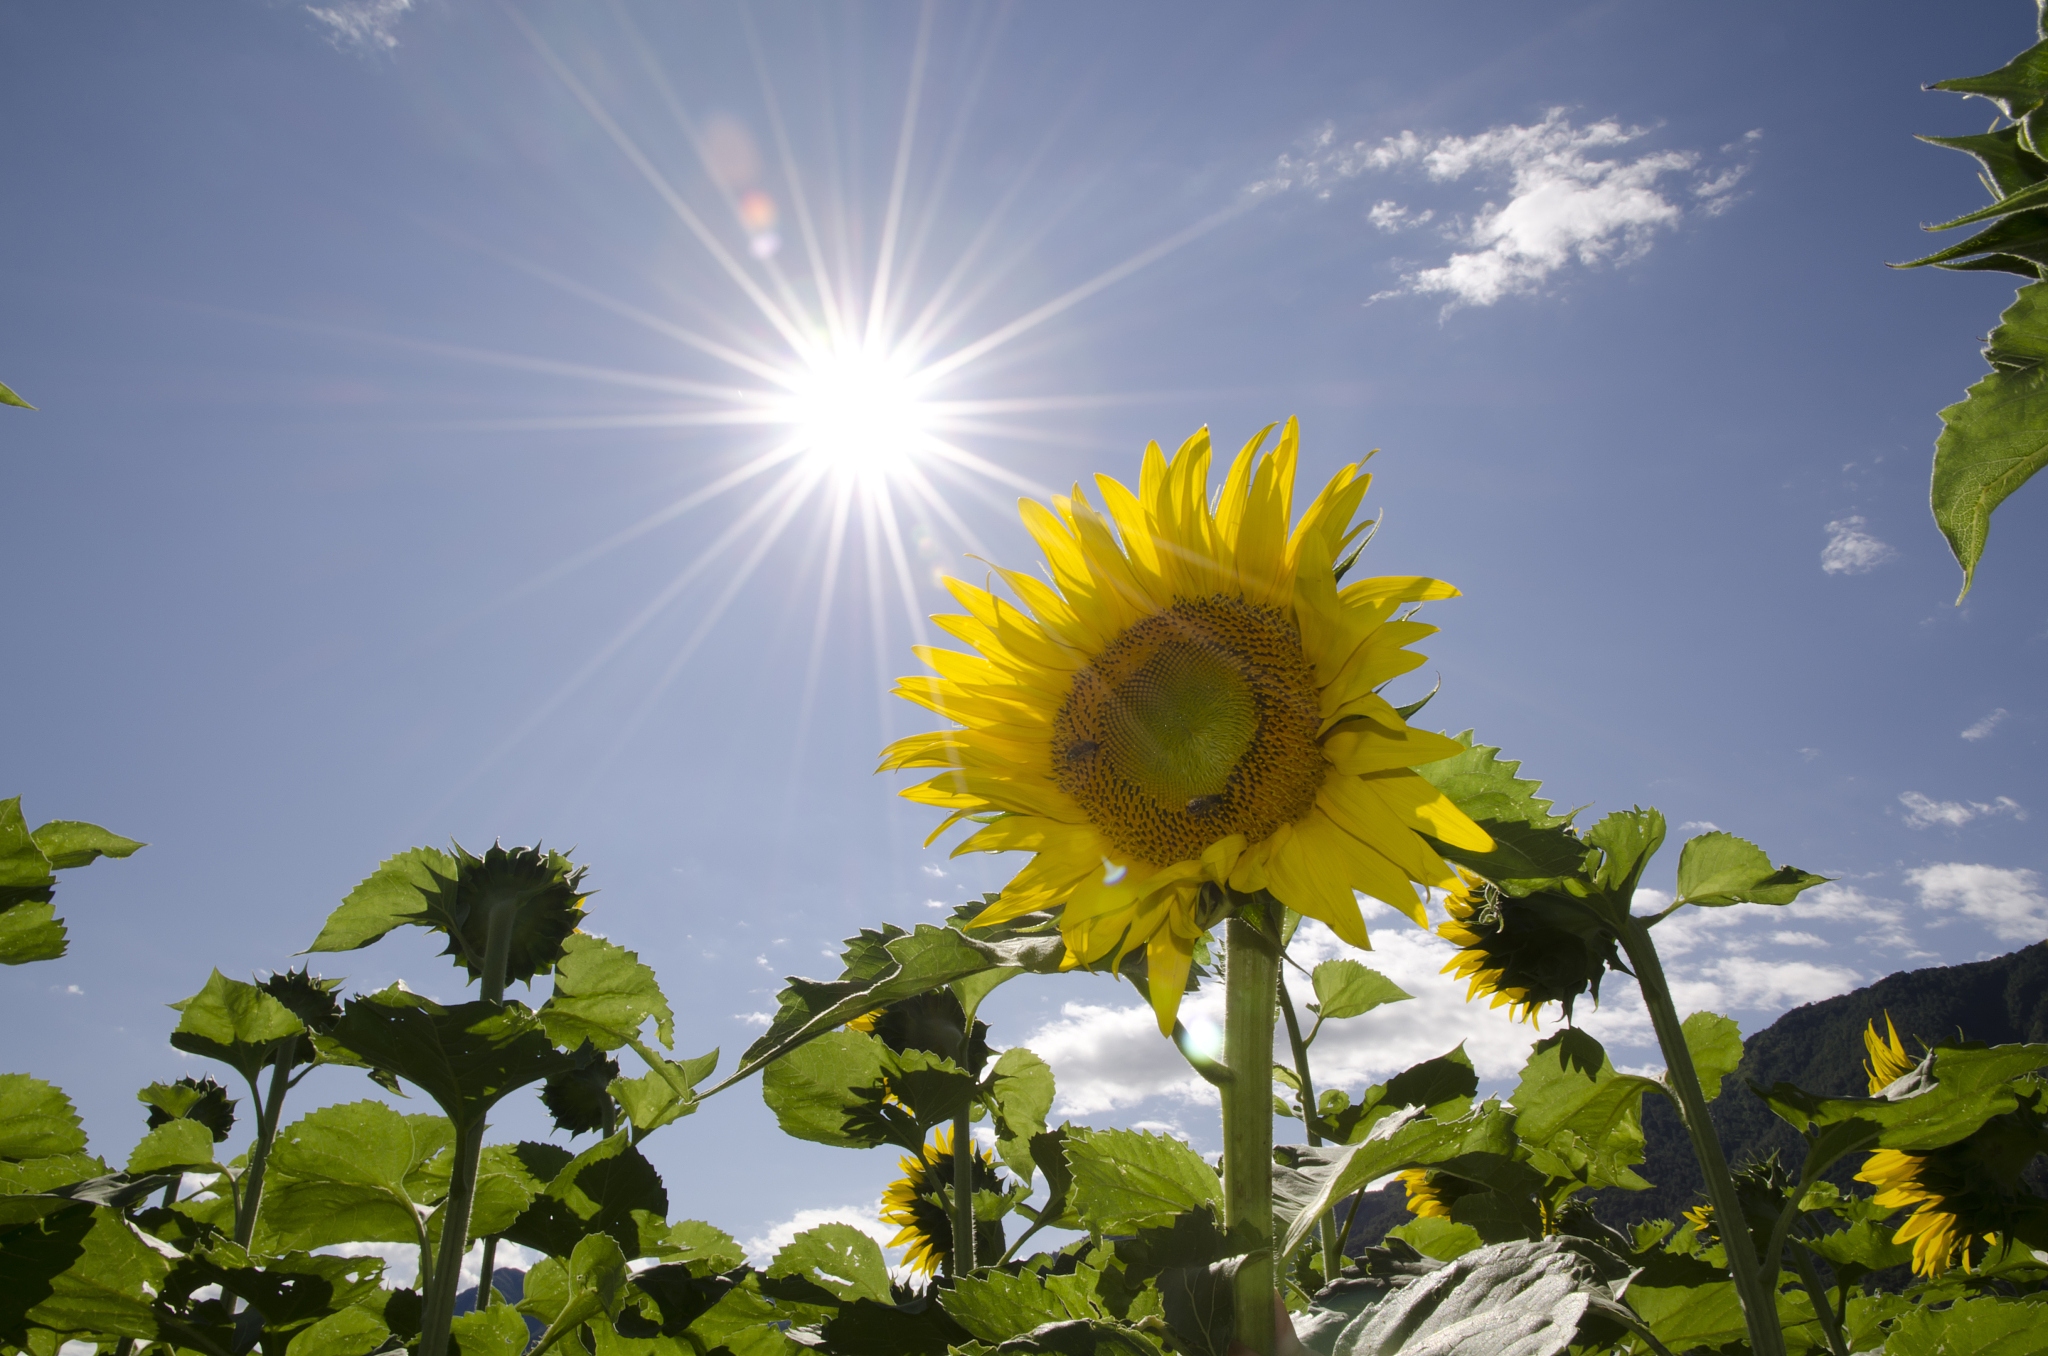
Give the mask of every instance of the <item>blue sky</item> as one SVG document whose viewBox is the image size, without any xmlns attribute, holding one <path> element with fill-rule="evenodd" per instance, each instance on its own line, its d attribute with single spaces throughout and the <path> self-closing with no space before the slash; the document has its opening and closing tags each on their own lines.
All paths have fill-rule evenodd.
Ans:
<svg viewBox="0 0 2048 1356">
<path fill-rule="evenodd" d="M 2030 37 L 2027 4 L 1022 6 L 816 6 L 238 0 L 209 6 L 21 6 L 0 13 L 0 107 L 9 135 L 0 377 L 41 409 L 0 411 L 16 641 L 2 794 L 22 793 L 30 819 L 89 818 L 153 845 L 64 880 L 71 955 L 0 977 L 9 1067 L 63 1082 L 112 1156 L 142 1128 L 133 1088 L 187 1071 L 163 1008 L 206 978 L 282 967 L 380 858 L 417 843 L 546 840 L 589 864 L 596 926 L 657 965 L 689 1051 L 743 1048 L 785 973 L 825 974 L 838 937 L 997 887 L 1016 863 L 947 860 L 873 755 L 921 715 L 885 696 L 947 571 L 1033 563 L 1013 511 L 1019 483 L 1058 488 L 1208 425 L 1231 447 L 1271 419 L 1301 417 L 1307 481 L 1379 447 L 1369 508 L 1387 512 L 1366 567 L 1457 582 L 1404 698 L 1444 683 L 1428 718 L 1503 746 L 1568 805 L 1658 804 L 1674 825 L 1716 824 L 1840 883 L 1792 910 L 1732 909 L 1665 931 L 1681 999 L 1760 1026 L 1790 1007 L 1911 967 L 2002 954 L 2048 933 L 2039 831 L 2048 543 L 2039 488 L 2007 503 L 1968 604 L 1924 501 L 1935 414 L 1983 370 L 1975 348 L 2013 290 L 2003 276 L 1887 272 L 1927 247 L 1916 227 L 1980 204 L 1969 162 L 1909 138 L 1981 130 L 1991 110 L 1917 87 L 1998 66 Z M 821 322 L 818 264 L 856 335 L 888 257 L 880 335 L 950 364 L 924 391 L 946 446 L 853 480 L 767 457 L 791 438 L 766 379 Z M 735 1089 L 649 1143 L 684 1214 L 763 1240 L 807 1209 L 870 1210 L 894 1159 L 781 1141 L 753 1089 Z M 1048 1054 L 1073 1114 L 1216 1139 L 1211 1113 L 1124 987 L 1077 976 L 1002 991 L 995 1036 Z M 1376 962 L 1419 993 L 1332 1041 L 1331 1076 L 1354 1085 L 1464 1039 L 1504 1078 L 1531 1037 L 1430 979 L 1443 953 L 1383 910 Z M 455 990 L 420 942 L 323 960 L 353 985 Z M 1627 1064 L 1656 1062 L 1641 1014 L 1616 989 L 1591 1025 Z M 333 1071 L 306 1085 L 303 1106 L 364 1095 L 361 1078 Z M 545 1130 L 519 1108 L 504 1135 Z"/>
</svg>

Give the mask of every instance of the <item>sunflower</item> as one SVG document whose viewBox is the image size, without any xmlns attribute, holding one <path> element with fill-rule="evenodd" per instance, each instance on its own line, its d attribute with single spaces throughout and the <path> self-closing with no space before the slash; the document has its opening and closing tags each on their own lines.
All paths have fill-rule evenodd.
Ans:
<svg viewBox="0 0 2048 1356">
<path fill-rule="evenodd" d="M 1936 1277 L 1960 1262 L 1967 1270 L 2004 1234 L 2012 1234 L 2037 1247 L 2048 1242 L 2048 1208 L 2023 1185 L 2022 1174 L 2035 1155 L 2048 1147 L 2039 1115 L 2024 1105 L 2021 1110 L 1992 1118 L 1965 1139 L 1943 1148 L 1918 1153 L 1891 1149 L 1874 1150 L 1856 1178 L 1877 1187 L 1873 1204 L 1895 1210 L 1912 1206 L 1913 1212 L 1893 1236 L 1894 1243 L 1913 1245 L 1913 1270 L 1921 1276 Z"/>
<path fill-rule="evenodd" d="M 1459 1198 L 1484 1191 L 1484 1187 L 1450 1174 L 1422 1169 L 1413 1169 L 1396 1174 L 1406 1191 L 1406 1208 L 1418 1218 L 1453 1219 L 1452 1207 Z"/>
<path fill-rule="evenodd" d="M 1863 1039 L 1869 1057 L 1865 1065 L 1870 1095 L 1876 1096 L 1892 1083 L 1915 1068 L 1917 1062 L 1908 1054 L 1887 1010 L 1885 1016 L 1887 1032 L 1882 1036 L 1878 1033 L 1874 1017 L 1868 1024 Z"/>
<path fill-rule="evenodd" d="M 1341 582 L 1338 556 L 1364 530 L 1351 524 L 1370 478 L 1343 467 L 1289 530 L 1299 437 L 1290 419 L 1276 448 L 1261 456 L 1264 431 L 1241 451 L 1212 501 L 1208 433 L 1198 431 L 1170 460 L 1148 445 L 1136 492 L 1099 475 L 1106 516 L 1079 486 L 1049 507 L 1025 500 L 1022 520 L 1045 554 L 1051 579 L 998 569 L 1024 607 L 957 580 L 946 583 L 967 614 L 934 620 L 978 653 L 918 649 L 937 674 L 902 679 L 897 693 L 964 727 L 910 736 L 884 751 L 883 767 L 944 769 L 905 796 L 953 812 L 931 837 L 968 815 L 981 824 L 954 852 L 1024 850 L 1035 855 L 973 924 L 989 925 L 1056 908 L 1070 966 L 1116 965 L 1141 946 L 1160 1031 L 1171 1031 L 1198 937 L 1224 913 L 1219 887 L 1246 894 L 1263 890 L 1362 949 L 1370 944 L 1354 891 L 1386 901 L 1427 927 L 1414 884 L 1449 886 L 1457 879 L 1423 835 L 1473 851 L 1490 850 L 1492 840 L 1412 768 L 1462 751 L 1452 739 L 1412 729 L 1378 689 L 1424 661 L 1405 648 L 1436 629 L 1396 615 L 1402 605 L 1457 596 L 1451 585 L 1415 576 Z"/>
<path fill-rule="evenodd" d="M 882 1198 L 881 1220 L 902 1226 L 888 1246 L 906 1245 L 905 1265 L 929 1275 L 938 1271 L 952 1252 L 952 1219 L 940 1194 L 951 1187 L 955 1178 L 951 1127 L 943 1127 L 923 1150 L 922 1157 L 905 1155 L 898 1162 L 906 1175 L 888 1187 Z M 978 1147 L 971 1153 L 974 1190 L 1002 1192 L 1004 1184 L 991 1155 Z M 1000 1220 L 977 1220 L 975 1241 L 977 1256 L 996 1257 L 1003 1251 L 1003 1238 Z"/>
<path fill-rule="evenodd" d="M 1590 990 L 1597 1004 L 1600 983 L 1606 969 L 1621 969 L 1614 936 L 1585 907 L 1559 896 L 1537 895 L 1522 900 L 1491 896 L 1484 881 L 1459 869 L 1457 884 L 1446 892 L 1445 905 L 1451 916 L 1436 932 L 1461 948 L 1441 970 L 1470 981 L 1467 1000 L 1490 992 L 1493 1007 L 1508 1005 L 1511 1017 L 1535 1023 L 1537 1011 L 1547 1002 L 1559 1002 L 1568 1022 L 1577 996 Z"/>
</svg>

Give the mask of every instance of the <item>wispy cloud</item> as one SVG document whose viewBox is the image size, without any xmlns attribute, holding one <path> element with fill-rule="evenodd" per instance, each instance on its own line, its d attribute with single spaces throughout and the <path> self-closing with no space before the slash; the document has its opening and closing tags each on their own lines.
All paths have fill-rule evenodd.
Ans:
<svg viewBox="0 0 2048 1356">
<path fill-rule="evenodd" d="M 327 27 L 327 36 L 336 46 L 375 51 L 389 50 L 399 45 L 395 30 L 400 20 L 412 7 L 412 0 L 341 0 L 330 6 L 305 5 L 306 12 Z"/>
<path fill-rule="evenodd" d="M 1713 215 L 1727 206 L 1747 166 L 1739 163 L 1702 172 L 1699 152 L 1673 151 L 1604 158 L 1605 153 L 1647 136 L 1650 130 L 1607 119 L 1580 128 L 1554 108 L 1537 125 L 1502 125 L 1469 137 L 1424 137 L 1411 130 L 1376 141 L 1338 142 L 1333 125 L 1324 127 L 1300 153 L 1280 156 L 1272 174 L 1249 188 L 1258 195 L 1297 190 L 1327 200 L 1342 184 L 1369 175 L 1419 169 L 1434 183 L 1474 181 L 1507 188 L 1507 202 L 1486 201 L 1470 215 L 1413 209 L 1394 199 L 1379 200 L 1366 215 L 1373 227 L 1389 233 L 1412 229 L 1440 220 L 1440 232 L 1458 248 L 1441 264 L 1405 269 L 1400 285 L 1373 298 L 1411 294 L 1443 296 L 1450 305 L 1491 305 L 1507 296 L 1532 293 L 1570 263 L 1626 263 L 1649 251 L 1655 232 L 1676 225 L 1692 206 Z M 1731 151 L 1761 135 L 1752 132 Z M 1673 183 L 1690 174 L 1690 186 Z"/>
<path fill-rule="evenodd" d="M 1994 731 L 2008 716 L 2007 710 L 1999 707 L 1961 732 L 1961 738 L 1973 742 L 1984 738 Z"/>
<path fill-rule="evenodd" d="M 1852 516 L 1828 522 L 1824 529 L 1831 535 L 1821 554 L 1822 571 L 1831 574 L 1861 574 L 1870 572 L 1894 556 L 1895 552 L 1889 545 L 1863 531 L 1867 521 L 1860 516 Z"/>
<path fill-rule="evenodd" d="M 2033 942 L 2048 934 L 2048 897 L 2042 894 L 2035 871 L 2001 868 L 1981 864 L 1943 863 L 1908 871 L 1906 880 L 1920 891 L 1922 904 L 1930 908 L 1954 909 L 1985 924 L 2001 940 Z"/>
<path fill-rule="evenodd" d="M 2009 814 L 2020 821 L 2028 818 L 2025 809 L 2009 797 L 2001 796 L 1989 803 L 1982 802 L 1936 801 L 1918 792 L 1906 792 L 1899 795 L 1898 802 L 1906 808 L 1905 823 L 1910 828 L 1923 828 L 1938 825 L 1960 827 L 1978 818 Z"/>
</svg>

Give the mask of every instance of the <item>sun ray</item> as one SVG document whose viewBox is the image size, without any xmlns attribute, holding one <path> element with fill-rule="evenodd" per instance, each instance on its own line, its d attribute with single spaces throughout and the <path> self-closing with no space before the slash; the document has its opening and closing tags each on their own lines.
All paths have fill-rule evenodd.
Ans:
<svg viewBox="0 0 2048 1356">
<path fill-rule="evenodd" d="M 781 111 L 760 45 L 750 8 L 742 5 L 738 9 L 775 140 L 785 179 L 813 271 L 813 285 L 818 295 L 825 328 L 835 341 L 847 331 L 831 286 L 822 247 Z"/>
<path fill-rule="evenodd" d="M 560 58 L 542 36 L 516 9 L 507 11 L 546 62 L 584 108 L 731 279 L 798 353 L 806 352 L 810 340 L 748 274 L 640 148 Z"/>
<path fill-rule="evenodd" d="M 934 15 L 934 0 L 923 0 L 907 88 L 894 168 L 892 174 L 862 346 L 872 348 L 882 346 L 890 317 L 890 282 L 908 179 Z"/>
</svg>

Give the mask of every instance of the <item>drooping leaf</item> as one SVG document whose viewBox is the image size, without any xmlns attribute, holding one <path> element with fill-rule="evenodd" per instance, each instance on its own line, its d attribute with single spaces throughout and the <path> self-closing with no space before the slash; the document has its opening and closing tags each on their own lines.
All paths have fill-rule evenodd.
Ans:
<svg viewBox="0 0 2048 1356">
<path fill-rule="evenodd" d="M 418 1243 L 425 1210 L 446 1192 L 446 1172 L 435 1173 L 433 1161 L 452 1146 L 456 1134 L 447 1120 L 434 1115 L 402 1115 L 379 1101 L 367 1100 L 322 1108 L 299 1119 L 279 1132 L 272 1153 L 258 1225 L 258 1240 L 267 1251 L 309 1250 L 346 1242 Z"/>
<path fill-rule="evenodd" d="M 88 1140 L 70 1099 L 54 1085 L 26 1074 L 0 1074 L 0 1159 L 19 1160 L 79 1152 L 84 1149 Z"/>
<path fill-rule="evenodd" d="M 200 992 L 171 1006 L 181 1017 L 169 1041 L 177 1049 L 227 1064 L 254 1085 L 261 1070 L 274 1061 L 288 1044 L 295 1046 L 306 1031 L 304 1024 L 276 999 L 256 985 L 229 979 L 215 969 Z"/>
<path fill-rule="evenodd" d="M 1275 1152 L 1292 1162 L 1274 1169 L 1275 1226 L 1280 1235 L 1279 1256 L 1290 1257 L 1338 1200 L 1393 1172 L 1472 1153 L 1510 1154 L 1514 1148 L 1514 1116 L 1491 1100 L 1463 1118 L 1449 1122 L 1433 1120 L 1414 1108 L 1382 1118 L 1358 1143 L 1340 1146 L 1279 1146 Z"/>
<path fill-rule="evenodd" d="M 765 1274 L 770 1278 L 797 1276 L 812 1282 L 842 1302 L 864 1297 L 887 1303 L 891 1293 L 886 1261 L 877 1242 L 863 1231 L 842 1223 L 825 1223 L 799 1233 L 775 1255 Z"/>
<path fill-rule="evenodd" d="M 2005 1114 L 2017 1107 L 2019 1094 L 2011 1080 L 2048 1065 L 2048 1044 L 2012 1044 L 1990 1047 L 1975 1042 L 1937 1045 L 1916 1070 L 1887 1088 L 1885 1097 L 1820 1098 L 1781 1081 L 1768 1090 L 1755 1089 L 1778 1114 L 1799 1129 L 1827 1129 L 1857 1121 L 1875 1130 L 1858 1138 L 1857 1147 L 1879 1147 L 1924 1152 L 1958 1142 L 1994 1116 Z"/>
<path fill-rule="evenodd" d="M 433 1098 L 460 1130 L 481 1119 L 498 1100 L 514 1090 L 574 1067 L 574 1056 L 555 1049 L 538 1019 L 522 1003 L 479 1000 L 446 1007 L 397 986 L 351 999 L 328 1041 L 343 1047 L 370 1066 L 412 1083 Z"/>
<path fill-rule="evenodd" d="M 1130 1130 L 1067 1127 L 1064 1150 L 1073 1175 L 1070 1191 L 1073 1208 L 1092 1233 L 1117 1233 L 1169 1224 L 1171 1217 L 1207 1204 L 1219 1212 L 1223 1209 L 1222 1183 L 1216 1172 L 1187 1145 L 1172 1137 Z"/>
<path fill-rule="evenodd" d="M 1324 1019 L 1342 1019 L 1361 1015 L 1387 1003 L 1407 1000 L 1413 997 L 1384 975 L 1354 960 L 1341 958 L 1320 962 L 1310 974 L 1318 1002 L 1311 1007 Z"/>
<path fill-rule="evenodd" d="M 897 1305 L 862 1298 L 842 1307 L 824 1326 L 825 1350 L 856 1356 L 945 1356 L 958 1345 L 972 1341 L 971 1335 L 941 1307 L 934 1295 L 926 1294 Z"/>
<path fill-rule="evenodd" d="M 1005 1051 L 997 1059 L 990 1082 L 988 1096 L 997 1137 L 996 1154 L 1022 1181 L 1030 1182 L 1033 1175 L 1032 1138 L 1046 1131 L 1046 1120 L 1056 1095 L 1054 1076 L 1049 1064 L 1029 1049 L 1019 1046 Z"/>
<path fill-rule="evenodd" d="M 21 890 L 47 886 L 53 881 L 52 864 L 36 843 L 21 813 L 20 796 L 0 800 L 0 889 Z M 6 896 L 0 896 L 0 902 L 5 902 Z"/>
<path fill-rule="evenodd" d="M 660 1066 L 637 1078 L 620 1078 L 610 1085 L 609 1092 L 625 1112 L 640 1137 L 695 1111 L 699 1103 L 694 1087 L 716 1069 L 720 1052 L 716 1049 L 705 1055 L 685 1061 L 660 1060 Z"/>
<path fill-rule="evenodd" d="M 1677 877 L 1677 901 L 1704 906 L 1723 906 L 1741 903 L 1788 904 L 1805 890 L 1831 879 L 1788 866 L 1773 868 L 1767 855 L 1757 846 L 1730 833 L 1715 831 L 1691 839 L 1682 848 Z"/>
<path fill-rule="evenodd" d="M 657 1037 L 665 1049 L 673 1046 L 673 1014 L 651 968 L 640 962 L 638 954 L 598 936 L 580 933 L 567 937 L 555 973 L 553 994 L 536 1014 L 556 1044 L 572 1048 L 587 1039 L 599 1050 L 614 1051 L 634 1039 L 648 1019 L 655 1021 Z"/>
<path fill-rule="evenodd" d="M 1054 973 L 1065 956 L 1065 944 L 1057 935 L 1020 937 L 992 942 L 967 937 L 955 929 L 921 925 L 909 934 L 893 927 L 865 932 L 848 942 L 842 978 L 828 982 L 791 978 L 767 1033 L 747 1048 L 736 1071 L 713 1091 L 739 1081 L 810 1040 L 891 1003 L 989 972 Z"/>
<path fill-rule="evenodd" d="M 1959 600 L 1968 593 L 1987 540 L 1991 513 L 2048 462 L 2048 368 L 2041 365 L 2048 352 L 2048 286 L 2036 281 L 2021 288 L 1990 337 L 1985 352 L 1994 369 L 1968 388 L 1964 400 L 1940 411 L 1944 428 L 1937 441 L 1929 499 L 1934 517 L 1965 575 Z"/>
</svg>

